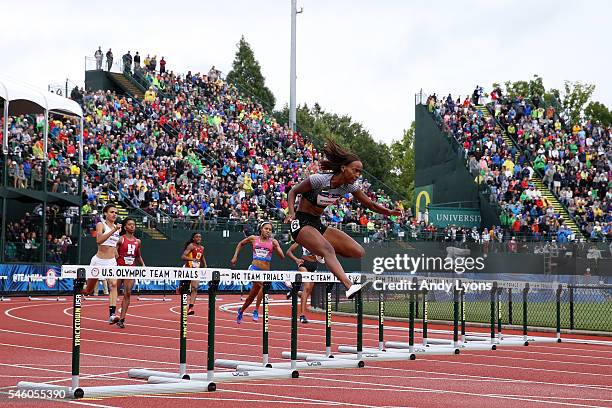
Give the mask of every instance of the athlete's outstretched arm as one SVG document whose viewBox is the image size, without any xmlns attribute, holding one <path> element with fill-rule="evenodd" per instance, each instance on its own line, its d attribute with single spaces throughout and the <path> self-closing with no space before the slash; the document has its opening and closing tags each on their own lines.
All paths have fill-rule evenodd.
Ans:
<svg viewBox="0 0 612 408">
<path fill-rule="evenodd" d="M 356 191 L 351 194 L 362 204 L 368 209 L 375 212 L 385 215 L 390 216 L 402 216 L 402 211 L 397 209 L 393 210 L 387 208 L 378 204 L 370 199 L 361 189 Z"/>
<path fill-rule="evenodd" d="M 301 182 L 293 187 L 290 191 L 288 195 L 288 212 L 287 216 L 285 220 L 286 223 L 291 221 L 295 216 L 295 202 L 297 194 L 302 194 L 311 190 L 312 190 L 312 185 L 308 177 Z"/>
<path fill-rule="evenodd" d="M 245 238 L 238 243 L 236 247 L 234 255 L 230 261 L 231 265 L 234 266 L 236 265 L 238 256 L 242 247 L 251 243 L 252 243 L 256 236 L 252 235 L 246 238 Z"/>
</svg>

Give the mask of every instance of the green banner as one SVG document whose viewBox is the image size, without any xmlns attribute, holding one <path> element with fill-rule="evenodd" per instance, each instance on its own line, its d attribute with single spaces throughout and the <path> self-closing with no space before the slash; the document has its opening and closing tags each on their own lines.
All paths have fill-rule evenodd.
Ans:
<svg viewBox="0 0 612 408">
<path fill-rule="evenodd" d="M 431 183 L 430 185 L 420 186 L 416 187 L 414 191 L 415 199 L 414 198 L 415 208 L 415 214 L 419 214 L 420 212 L 424 213 L 429 205 L 430 205 L 433 199 L 433 186 Z"/>
<path fill-rule="evenodd" d="M 429 222 L 430 222 L 439 227 L 445 227 L 449 225 L 455 225 L 461 227 L 480 227 L 481 223 L 481 215 L 479 209 L 473 208 L 440 207 L 439 207 L 429 207 Z"/>
</svg>

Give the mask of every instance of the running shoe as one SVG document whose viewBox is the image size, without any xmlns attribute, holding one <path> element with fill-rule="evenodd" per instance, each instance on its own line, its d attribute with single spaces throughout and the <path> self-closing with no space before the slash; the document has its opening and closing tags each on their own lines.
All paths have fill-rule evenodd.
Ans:
<svg viewBox="0 0 612 408">
<path fill-rule="evenodd" d="M 194 307 L 189 307 L 187 313 L 187 315 L 193 315 L 195 314 Z"/>
<path fill-rule="evenodd" d="M 120 319 L 119 317 L 114 314 L 112 314 L 109 318 L 109 324 L 116 324 Z"/>
<path fill-rule="evenodd" d="M 361 284 L 354 284 L 347 290 L 346 291 L 346 297 L 349 299 L 351 299 L 365 286 Z"/>
<path fill-rule="evenodd" d="M 309 323 L 308 320 L 305 315 L 301 315 L 300 318 L 300 322 L 304 324 L 305 324 Z"/>
<path fill-rule="evenodd" d="M 237 314 L 237 318 L 236 320 L 237 324 L 240 324 L 242 322 L 243 318 L 243 312 L 239 310 Z"/>
<path fill-rule="evenodd" d="M 286 298 L 289 299 L 291 298 L 291 291 L 290 291 L 286 293 Z"/>
<path fill-rule="evenodd" d="M 124 321 L 122 320 L 120 320 L 116 323 L 119 328 L 124 329 L 125 327 Z"/>
<path fill-rule="evenodd" d="M 256 308 L 253 312 L 252 317 L 253 321 L 258 321 L 259 317 L 258 311 Z"/>
</svg>

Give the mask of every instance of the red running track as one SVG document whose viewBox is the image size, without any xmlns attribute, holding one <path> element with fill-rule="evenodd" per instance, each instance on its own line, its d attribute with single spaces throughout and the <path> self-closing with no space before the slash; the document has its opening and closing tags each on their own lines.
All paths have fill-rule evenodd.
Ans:
<svg viewBox="0 0 612 408">
<path fill-rule="evenodd" d="M 70 385 L 71 303 L 13 298 L 10 302 L 0 302 L 0 407 L 46 406 L 59 407 L 67 404 L 94 407 L 167 407 L 187 403 L 219 407 L 315 407 L 329 406 L 352 407 L 481 407 L 492 405 L 498 407 L 612 407 L 612 338 L 591 338 L 607 341 L 608 345 L 561 343 L 535 344 L 525 347 L 500 348 L 496 351 L 464 351 L 458 356 L 419 356 L 416 361 L 394 362 L 367 362 L 363 369 L 300 371 L 300 378 L 219 384 L 217 392 L 187 395 L 118 397 L 93 400 L 65 401 L 40 401 L 9 398 L 8 392 L 21 380 Z M 129 368 L 146 368 L 178 372 L 178 338 L 179 330 L 178 297 L 169 302 L 133 301 L 124 330 L 107 324 L 107 302 L 86 301 L 83 308 L 81 358 L 81 386 L 140 383 L 127 377 Z M 233 311 L 240 300 L 238 296 L 220 295 L 216 334 L 216 357 L 254 361 L 261 360 L 261 322 L 255 323 L 247 315 L 243 324 L 236 325 Z M 196 307 L 197 315 L 189 317 L 187 370 L 204 372 L 206 363 L 206 297 L 201 297 Z M 289 305 L 272 303 L 270 307 L 270 352 L 272 360 L 278 360 L 282 351 L 289 349 Z M 311 324 L 299 326 L 299 351 L 323 352 L 325 339 L 322 315 L 310 314 Z M 333 333 L 334 347 L 340 344 L 354 344 L 355 334 L 354 319 L 334 317 Z M 407 341 L 406 323 L 390 322 L 386 325 L 385 340 Z M 378 339 L 376 321 L 365 320 L 364 346 L 376 347 Z M 430 324 L 432 330 L 449 328 Z M 571 336 L 589 341 L 588 337 Z"/>
</svg>

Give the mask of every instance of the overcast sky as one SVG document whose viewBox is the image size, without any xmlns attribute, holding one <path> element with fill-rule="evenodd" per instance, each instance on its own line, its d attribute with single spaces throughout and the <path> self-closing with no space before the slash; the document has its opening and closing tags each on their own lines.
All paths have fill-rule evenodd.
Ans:
<svg viewBox="0 0 612 408">
<path fill-rule="evenodd" d="M 414 118 L 414 94 L 422 88 L 427 92 L 467 94 L 478 84 L 488 89 L 494 81 L 527 79 L 536 73 L 542 75 L 547 88 L 561 88 L 565 79 L 596 84 L 594 98 L 612 108 L 612 54 L 610 50 L 612 1 L 544 1 L 528 2 L 506 1 L 353 1 L 299 0 L 297 5 L 305 10 L 298 16 L 297 99 L 300 104 L 318 102 L 327 111 L 350 115 L 368 129 L 376 140 L 387 142 L 399 139 Z M 1 72 L 44 88 L 50 83 L 60 83 L 67 77 L 81 85 L 84 79 L 84 55 L 91 56 L 100 44 L 105 52 L 111 46 L 116 59 L 129 50 L 166 56 L 168 68 L 178 72 L 207 71 L 213 65 L 225 73 L 229 71 L 240 35 L 244 35 L 253 48 L 267 82 L 277 99 L 277 108 L 289 102 L 290 0 L 174 1 L 26 1 L 0 0 L 0 14 L 4 17 L 0 38 Z"/>
</svg>

